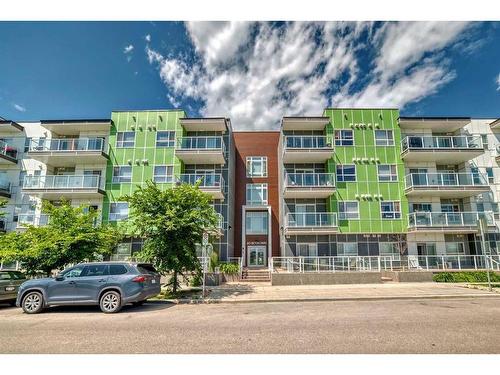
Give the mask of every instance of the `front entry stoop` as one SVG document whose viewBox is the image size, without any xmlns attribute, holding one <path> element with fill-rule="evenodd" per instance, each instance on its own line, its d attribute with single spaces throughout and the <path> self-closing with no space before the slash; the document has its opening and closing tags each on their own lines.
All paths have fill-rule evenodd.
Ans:
<svg viewBox="0 0 500 375">
<path fill-rule="evenodd" d="M 245 267 L 242 272 L 242 276 L 241 281 L 250 282 L 270 282 L 271 280 L 271 276 L 269 271 L 268 268 L 251 268 Z"/>
</svg>

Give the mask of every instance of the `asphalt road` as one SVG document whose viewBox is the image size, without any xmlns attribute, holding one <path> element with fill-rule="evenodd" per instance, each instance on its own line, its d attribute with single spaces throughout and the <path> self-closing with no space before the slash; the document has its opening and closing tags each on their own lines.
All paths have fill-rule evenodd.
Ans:
<svg viewBox="0 0 500 375">
<path fill-rule="evenodd" d="M 118 315 L 104 315 L 95 307 L 57 307 L 38 315 L 25 315 L 18 308 L 0 307 L 0 353 L 500 353 L 500 298 L 470 298 L 468 299 L 343 302 L 263 303 L 190 305 L 157 304 L 151 303 L 138 308 L 126 307 Z"/>
</svg>

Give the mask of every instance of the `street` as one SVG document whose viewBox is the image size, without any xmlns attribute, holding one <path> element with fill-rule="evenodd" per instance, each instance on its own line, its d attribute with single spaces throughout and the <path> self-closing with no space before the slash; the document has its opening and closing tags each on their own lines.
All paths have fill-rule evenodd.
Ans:
<svg viewBox="0 0 500 375">
<path fill-rule="evenodd" d="M 500 353 L 500 298 L 487 298 L 357 301 L 333 302 L 292 302 L 184 305 L 149 303 L 141 307 L 125 307 L 120 313 L 112 315 L 102 314 L 97 307 L 56 307 L 38 315 L 25 315 L 20 309 L 0 306 L 0 353 Z"/>
</svg>

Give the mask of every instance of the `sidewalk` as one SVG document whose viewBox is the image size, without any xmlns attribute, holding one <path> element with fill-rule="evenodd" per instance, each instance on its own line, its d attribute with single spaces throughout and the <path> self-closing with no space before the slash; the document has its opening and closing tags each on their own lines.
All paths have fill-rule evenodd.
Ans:
<svg viewBox="0 0 500 375">
<path fill-rule="evenodd" d="M 500 297 L 498 293 L 468 288 L 463 284 L 431 283 L 398 283 L 347 285 L 314 285 L 292 286 L 278 286 L 244 283 L 229 283 L 219 287 L 212 287 L 205 302 L 218 303 L 263 302 L 319 301 L 338 301 L 361 300 L 392 299 L 428 299 L 447 298 Z"/>
</svg>

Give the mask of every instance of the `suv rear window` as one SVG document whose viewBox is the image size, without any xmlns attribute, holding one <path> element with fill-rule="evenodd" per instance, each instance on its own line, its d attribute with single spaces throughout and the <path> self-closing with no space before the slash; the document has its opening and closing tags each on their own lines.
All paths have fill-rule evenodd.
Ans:
<svg viewBox="0 0 500 375">
<path fill-rule="evenodd" d="M 119 275 L 127 273 L 127 270 L 125 266 L 121 265 L 109 265 L 109 274 L 112 275 Z"/>
<path fill-rule="evenodd" d="M 140 273 L 145 274 L 154 274 L 158 273 L 152 264 L 138 264 L 137 267 Z"/>
</svg>

